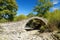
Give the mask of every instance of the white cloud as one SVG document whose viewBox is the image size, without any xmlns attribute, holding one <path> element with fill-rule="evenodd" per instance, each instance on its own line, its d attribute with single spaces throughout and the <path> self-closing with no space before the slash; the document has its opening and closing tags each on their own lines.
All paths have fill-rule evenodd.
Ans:
<svg viewBox="0 0 60 40">
<path fill-rule="evenodd" d="M 59 1 L 57 0 L 53 0 L 53 3 L 54 5 L 59 3 Z"/>
<path fill-rule="evenodd" d="M 53 4 L 58 4 L 58 2 L 53 2 Z"/>
</svg>

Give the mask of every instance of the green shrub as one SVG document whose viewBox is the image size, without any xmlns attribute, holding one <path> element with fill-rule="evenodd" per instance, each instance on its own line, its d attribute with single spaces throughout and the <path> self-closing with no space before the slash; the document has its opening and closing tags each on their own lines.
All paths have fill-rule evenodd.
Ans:
<svg viewBox="0 0 60 40">
<path fill-rule="evenodd" d="M 60 10 L 54 10 L 56 11 L 49 13 L 51 12 L 46 13 L 45 16 L 48 20 L 49 25 L 54 29 L 55 29 L 59 28 L 60 30 Z"/>
<path fill-rule="evenodd" d="M 45 32 L 50 31 L 46 28 L 49 28 L 45 25 L 40 27 L 40 32 Z"/>
<path fill-rule="evenodd" d="M 3 23 L 9 21 L 7 20 L 3 18 L 4 19 L 0 19 L 0 23 Z"/>
<path fill-rule="evenodd" d="M 45 27 L 43 26 L 41 26 L 40 30 L 43 32 L 45 29 Z"/>
<path fill-rule="evenodd" d="M 14 20 L 14 21 L 18 21 L 22 20 L 27 19 L 27 16 L 23 14 L 20 15 L 15 17 Z"/>
</svg>

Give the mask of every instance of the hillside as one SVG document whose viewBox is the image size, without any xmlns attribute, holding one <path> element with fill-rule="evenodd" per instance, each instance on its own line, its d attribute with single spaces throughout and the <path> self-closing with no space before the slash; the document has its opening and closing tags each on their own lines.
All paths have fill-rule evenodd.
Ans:
<svg viewBox="0 0 60 40">
<path fill-rule="evenodd" d="M 0 26 L 0 40 L 57 40 L 57 38 L 55 37 L 53 32 L 49 32 L 51 33 L 47 32 L 43 33 L 39 33 L 38 30 L 36 30 L 26 31 L 24 28 L 24 23 L 27 21 L 25 20 L 22 21 L 9 23 L 1 23 Z"/>
</svg>

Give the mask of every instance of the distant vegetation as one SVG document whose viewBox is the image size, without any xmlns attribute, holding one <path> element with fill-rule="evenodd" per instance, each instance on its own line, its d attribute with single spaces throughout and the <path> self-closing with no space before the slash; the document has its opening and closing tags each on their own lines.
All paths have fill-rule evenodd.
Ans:
<svg viewBox="0 0 60 40">
<path fill-rule="evenodd" d="M 22 14 L 18 16 L 15 16 L 14 21 L 20 21 L 28 18 L 26 15 Z"/>
</svg>

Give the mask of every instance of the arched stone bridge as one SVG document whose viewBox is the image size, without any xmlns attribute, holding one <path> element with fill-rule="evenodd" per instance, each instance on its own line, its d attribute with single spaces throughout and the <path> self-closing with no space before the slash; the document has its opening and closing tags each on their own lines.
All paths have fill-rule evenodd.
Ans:
<svg viewBox="0 0 60 40">
<path fill-rule="evenodd" d="M 28 19 L 27 19 L 25 23 L 24 22 L 24 27 L 27 29 L 31 29 L 33 28 L 29 27 L 31 24 L 31 27 L 33 23 L 33 26 L 37 26 L 36 27 L 40 26 L 47 25 L 47 21 L 48 23 L 47 19 L 46 19 L 42 17 L 33 17 Z M 37 21 L 38 22 L 33 22 L 33 20 Z M 37 25 L 37 23 L 38 23 L 38 24 Z"/>
<path fill-rule="evenodd" d="M 29 22 L 30 20 L 34 19 L 38 19 L 42 21 L 47 25 L 47 21 L 48 23 L 47 19 L 46 19 L 42 17 L 33 17 L 28 19 L 27 19 L 25 23 L 25 24 Z"/>
<path fill-rule="evenodd" d="M 34 17 L 21 21 L 8 23 L 0 23 L 0 26 L 2 26 L 9 30 L 12 30 L 14 28 L 18 30 L 20 30 L 24 29 L 26 25 L 30 20 L 34 19 L 38 19 L 45 23 L 46 26 L 48 21 L 47 20 L 47 19 L 40 17 Z"/>
</svg>

